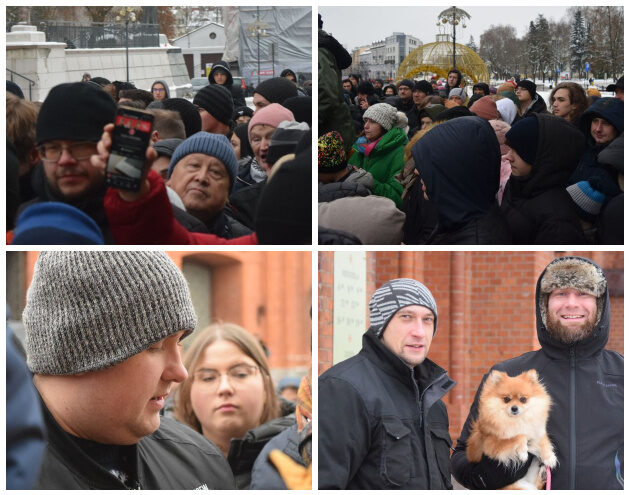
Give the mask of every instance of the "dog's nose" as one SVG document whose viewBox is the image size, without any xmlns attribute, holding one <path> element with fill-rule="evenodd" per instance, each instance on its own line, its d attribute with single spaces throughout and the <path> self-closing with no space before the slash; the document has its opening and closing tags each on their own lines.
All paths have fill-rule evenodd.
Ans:
<svg viewBox="0 0 630 495">
<path fill-rule="evenodd" d="M 519 408 L 515 405 L 511 407 L 511 413 L 514 414 L 518 414 L 519 410 Z"/>
</svg>

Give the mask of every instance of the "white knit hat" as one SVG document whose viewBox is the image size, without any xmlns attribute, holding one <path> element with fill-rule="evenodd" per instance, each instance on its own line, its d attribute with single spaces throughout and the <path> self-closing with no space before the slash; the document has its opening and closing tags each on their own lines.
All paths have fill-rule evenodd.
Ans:
<svg viewBox="0 0 630 495">
<path fill-rule="evenodd" d="M 397 111 L 395 107 L 386 103 L 379 103 L 368 107 L 363 116 L 364 119 L 368 118 L 379 124 L 388 132 L 393 127 L 403 128 L 407 125 L 408 120 L 405 114 Z"/>
</svg>

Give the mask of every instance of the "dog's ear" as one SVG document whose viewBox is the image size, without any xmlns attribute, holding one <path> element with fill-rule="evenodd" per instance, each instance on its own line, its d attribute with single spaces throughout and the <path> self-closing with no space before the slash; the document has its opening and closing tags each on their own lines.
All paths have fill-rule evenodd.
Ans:
<svg viewBox="0 0 630 495">
<path fill-rule="evenodd" d="M 487 380 L 490 384 L 495 385 L 499 383 L 506 375 L 506 373 L 505 372 L 501 372 L 497 370 L 492 370 Z"/>
<path fill-rule="evenodd" d="M 536 370 L 534 368 L 523 373 L 529 379 L 533 382 L 536 383 L 538 383 L 538 375 Z"/>
</svg>

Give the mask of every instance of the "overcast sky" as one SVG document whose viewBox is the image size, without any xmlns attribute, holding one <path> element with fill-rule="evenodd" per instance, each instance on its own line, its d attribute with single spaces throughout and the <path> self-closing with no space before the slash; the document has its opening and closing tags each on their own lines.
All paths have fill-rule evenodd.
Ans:
<svg viewBox="0 0 630 495">
<path fill-rule="evenodd" d="M 434 42 L 439 29 L 436 25 L 438 14 L 451 6 L 446 5 L 441 7 L 339 7 L 319 6 L 319 12 L 322 16 L 324 24 L 323 29 L 331 34 L 350 51 L 354 48 L 379 40 L 391 35 L 395 31 L 418 37 L 424 44 Z M 535 20 L 538 14 L 543 14 L 548 21 L 559 21 L 563 19 L 568 7 L 505 7 L 501 6 L 487 7 L 471 7 L 457 5 L 472 17 L 466 21 L 467 29 L 457 29 L 457 43 L 468 44 L 471 34 L 478 46 L 480 35 L 492 25 L 511 25 L 516 28 L 518 37 L 525 35 L 530 21 Z M 387 5 L 387 0 L 379 2 Z"/>
</svg>

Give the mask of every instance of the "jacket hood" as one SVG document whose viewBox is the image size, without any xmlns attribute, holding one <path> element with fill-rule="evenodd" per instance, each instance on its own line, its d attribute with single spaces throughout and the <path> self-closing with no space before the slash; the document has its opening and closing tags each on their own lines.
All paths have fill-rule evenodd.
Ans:
<svg viewBox="0 0 630 495">
<path fill-rule="evenodd" d="M 599 99 L 584 112 L 581 117 L 579 126 L 583 133 L 591 140 L 590 129 L 590 125 L 593 118 L 598 117 L 604 118 L 608 122 L 613 125 L 619 134 L 624 133 L 624 116 L 623 101 L 616 98 L 607 97 Z"/>
<path fill-rule="evenodd" d="M 500 166 L 500 152 L 498 140 L 491 126 L 487 121 L 475 116 L 452 119 L 435 127 L 413 145 L 412 153 L 416 166 L 426 186 L 428 197 L 438 210 L 439 231 L 455 230 L 472 220 L 483 216 L 496 204 L 495 195 L 499 188 Z"/>
<path fill-rule="evenodd" d="M 221 61 L 215 63 L 212 68 L 210 72 L 208 77 L 210 84 L 216 84 L 213 78 L 215 73 L 219 70 L 221 70 L 227 73 L 227 81 L 222 85 L 228 88 L 231 88 L 233 83 L 233 77 L 229 68 L 229 64 L 225 61 L 221 60 Z"/>
<path fill-rule="evenodd" d="M 166 97 L 166 99 L 170 98 L 170 94 L 169 87 L 165 80 L 156 80 L 152 83 L 151 87 L 151 91 L 156 83 L 161 83 L 165 89 Z"/>
<path fill-rule="evenodd" d="M 339 70 L 343 70 L 349 67 L 352 63 L 352 57 L 344 47 L 331 35 L 320 29 L 318 32 L 318 48 L 328 49 L 333 55 L 336 61 Z"/>
<path fill-rule="evenodd" d="M 548 293 L 557 288 L 577 288 L 597 296 L 597 309 L 600 316 L 595 328 L 585 339 L 574 344 L 576 357 L 581 358 L 589 357 L 602 351 L 608 342 L 610 326 L 610 308 L 607 282 L 601 268 L 589 259 L 573 256 L 554 259 L 543 271 L 538 280 L 536 288 L 536 321 L 538 338 L 544 352 L 553 358 L 566 359 L 571 346 L 558 340 L 550 334 L 546 326 Z"/>
<path fill-rule="evenodd" d="M 536 118 L 538 122 L 538 146 L 531 173 L 525 178 L 510 177 L 512 191 L 516 196 L 527 197 L 535 196 L 552 188 L 565 185 L 585 150 L 586 145 L 582 133 L 573 125 L 564 119 L 547 114 L 535 113 L 530 118 Z"/>
</svg>

